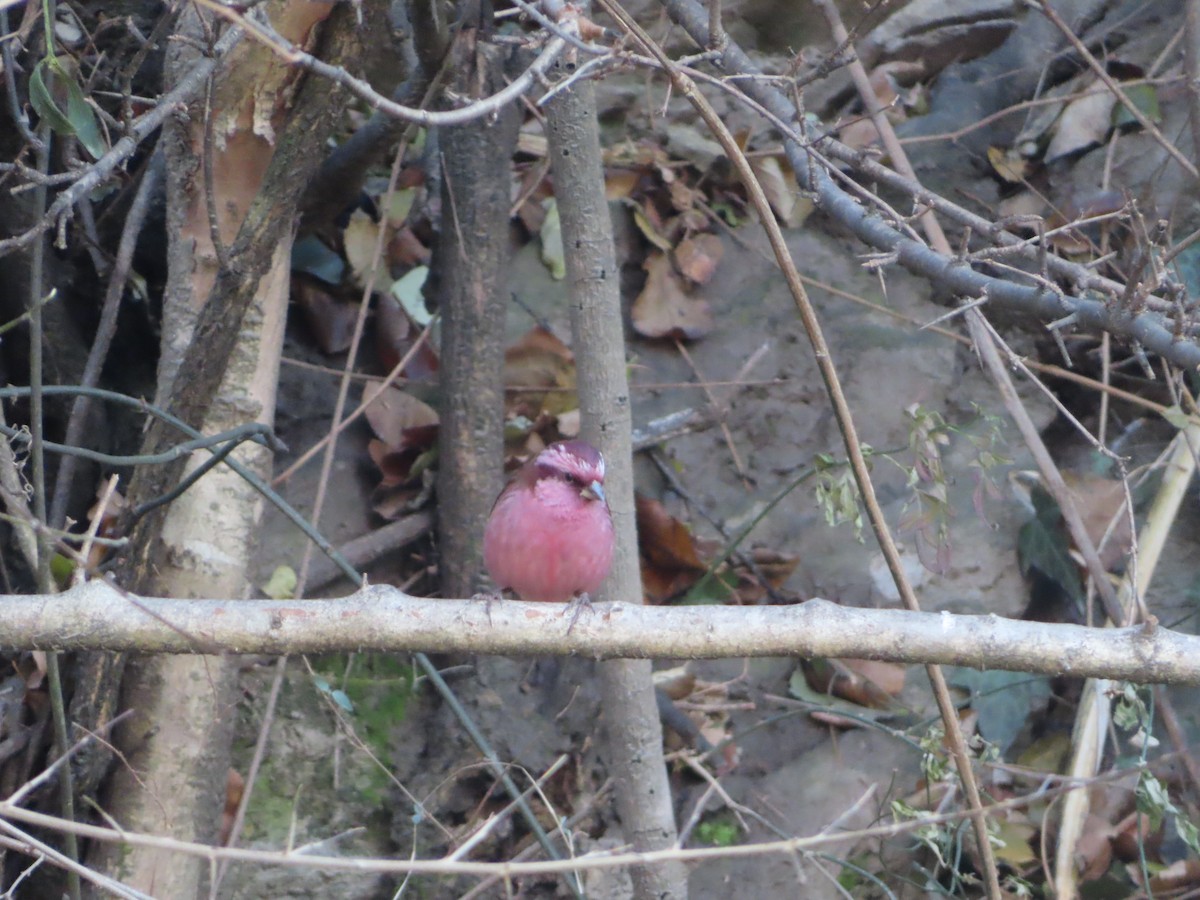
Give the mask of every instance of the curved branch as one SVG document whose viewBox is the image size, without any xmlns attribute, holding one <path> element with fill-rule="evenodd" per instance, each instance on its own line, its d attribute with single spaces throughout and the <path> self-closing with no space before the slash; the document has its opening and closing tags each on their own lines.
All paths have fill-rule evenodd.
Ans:
<svg viewBox="0 0 1200 900">
<path fill-rule="evenodd" d="M 366 81 L 350 74 L 344 67 L 331 65 L 306 52 L 279 34 L 269 25 L 246 17 L 231 8 L 215 3 L 205 3 L 214 13 L 246 29 L 249 35 L 288 62 L 310 71 L 344 87 L 372 108 L 412 123 L 428 126 L 459 125 L 490 115 L 519 97 L 532 87 L 536 80 L 543 77 L 568 44 L 562 37 L 552 37 L 537 57 L 518 78 L 497 93 L 457 109 L 442 111 L 433 111 L 401 105 L 380 94 Z"/>
</svg>

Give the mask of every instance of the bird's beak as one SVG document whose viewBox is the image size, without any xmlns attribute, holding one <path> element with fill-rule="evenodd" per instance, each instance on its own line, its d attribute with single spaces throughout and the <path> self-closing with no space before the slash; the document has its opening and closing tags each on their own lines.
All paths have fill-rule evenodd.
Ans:
<svg viewBox="0 0 1200 900">
<path fill-rule="evenodd" d="M 601 485 L 598 481 L 594 481 L 581 490 L 581 496 L 594 500 L 605 501 L 605 495 Z"/>
</svg>

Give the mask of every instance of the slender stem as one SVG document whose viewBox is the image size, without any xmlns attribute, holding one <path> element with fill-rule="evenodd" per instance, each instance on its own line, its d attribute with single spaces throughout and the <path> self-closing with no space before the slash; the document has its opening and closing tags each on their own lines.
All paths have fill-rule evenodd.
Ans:
<svg viewBox="0 0 1200 900">
<path fill-rule="evenodd" d="M 29 310 L 31 427 L 32 439 L 31 451 L 34 515 L 38 523 L 45 524 L 47 512 L 44 434 L 43 371 L 44 338 L 42 324 L 42 303 L 44 295 L 46 240 L 37 240 L 31 249 Z M 62 757 L 68 753 L 69 746 L 62 681 L 58 653 L 47 653 L 46 664 L 57 754 Z M 49 534 L 39 528 L 37 537 L 38 549 L 37 583 L 43 595 L 54 592 L 51 572 L 52 542 Z M 61 806 L 64 818 L 74 822 L 74 790 L 71 769 L 68 764 L 62 768 L 59 784 Z M 37 169 L 43 175 L 48 173 L 51 135 L 47 124 L 39 128 L 42 145 L 37 152 Z M 67 868 L 68 886 L 72 900 L 80 900 L 82 893 L 81 881 L 76 868 Z M 63 837 L 66 854 L 74 863 L 79 861 L 78 841 L 74 835 L 67 834 Z M 34 191 L 34 207 L 40 215 L 46 208 L 47 188 L 43 182 Z M 52 29 L 48 28 L 47 48 L 53 43 Z M 52 0 L 46 0 L 47 10 Z"/>
</svg>

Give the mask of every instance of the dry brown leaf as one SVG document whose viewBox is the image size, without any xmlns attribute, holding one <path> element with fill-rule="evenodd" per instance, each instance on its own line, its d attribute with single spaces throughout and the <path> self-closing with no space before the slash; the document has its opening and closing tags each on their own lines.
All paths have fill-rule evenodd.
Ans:
<svg viewBox="0 0 1200 900">
<path fill-rule="evenodd" d="M 1114 855 L 1123 862 L 1128 863 L 1139 860 L 1142 854 L 1156 855 L 1161 848 L 1163 837 L 1162 823 L 1155 829 L 1148 813 L 1141 813 L 1134 811 L 1119 822 L 1111 830 L 1111 841 Z"/>
<path fill-rule="evenodd" d="M 1022 220 L 1043 216 L 1047 208 L 1046 200 L 1031 190 L 1023 190 L 1001 200 L 997 206 L 997 212 L 1000 218 L 1018 220 L 1004 226 L 1010 231 L 1017 230 L 1033 231 L 1032 223 Z"/>
<path fill-rule="evenodd" d="M 506 388 L 506 407 L 510 416 L 523 416 L 533 421 L 542 414 L 559 415 L 578 407 L 578 397 L 576 391 L 576 374 L 573 353 L 557 336 L 541 326 L 535 326 L 505 352 L 504 381 Z"/>
<path fill-rule="evenodd" d="M 1063 476 L 1080 515 L 1083 519 L 1088 536 L 1100 552 L 1100 558 L 1106 570 L 1111 570 L 1125 557 L 1132 545 L 1131 528 L 1128 512 L 1124 508 L 1126 493 L 1122 482 L 1087 473 L 1078 473 L 1066 471 Z M 1111 533 L 1101 548 L 1101 542 L 1111 525 Z"/>
<path fill-rule="evenodd" d="M 1200 860 L 1190 858 L 1177 860 L 1154 874 L 1150 880 L 1150 896 L 1160 896 L 1168 892 L 1178 893 L 1200 885 Z"/>
<path fill-rule="evenodd" d="M 655 688 L 661 691 L 673 701 L 678 701 L 690 695 L 696 686 L 696 675 L 685 665 L 664 670 L 654 670 L 653 675 L 653 683 Z"/>
<path fill-rule="evenodd" d="M 778 589 L 791 577 L 799 563 L 800 556 L 764 547 L 754 547 L 751 551 L 750 556 L 758 569 L 768 580 L 770 588 Z"/>
<path fill-rule="evenodd" d="M 422 332 L 413 325 L 397 299 L 390 293 L 379 295 L 376 313 L 376 347 L 382 367 L 388 371 L 392 370 L 409 350 Z M 427 339 L 405 366 L 401 374 L 410 380 L 426 380 L 438 371 L 439 364 L 438 357 Z"/>
<path fill-rule="evenodd" d="M 675 262 L 681 273 L 695 284 L 706 284 L 715 272 L 723 253 L 723 245 L 716 235 L 706 233 L 694 235 L 682 241 L 675 249 Z"/>
<path fill-rule="evenodd" d="M 409 226 L 405 225 L 396 230 L 389 241 L 386 252 L 389 265 L 401 269 L 407 269 L 419 265 L 428 265 L 431 258 L 431 251 L 415 234 Z"/>
<path fill-rule="evenodd" d="M 290 290 L 291 298 L 299 308 L 318 348 L 325 354 L 335 354 L 345 351 L 350 345 L 359 309 L 358 305 L 340 300 L 317 279 L 293 272 Z"/>
<path fill-rule="evenodd" d="M 1102 818 L 1094 815 L 1088 815 L 1073 854 L 1077 866 L 1080 871 L 1080 881 L 1084 883 L 1095 880 L 1106 873 L 1111 865 L 1113 853 L 1111 839 L 1114 833 L 1112 826 Z"/>
<path fill-rule="evenodd" d="M 641 171 L 630 169 L 614 169 L 605 174 L 605 199 L 610 202 L 629 198 L 643 176 Z"/>
<path fill-rule="evenodd" d="M 368 446 L 368 454 L 382 475 L 381 486 L 391 487 L 404 484 L 408 477 L 411 467 L 412 458 L 406 458 L 404 452 L 390 448 L 386 443 L 376 438 L 369 441 Z"/>
<path fill-rule="evenodd" d="M 646 284 L 634 303 L 631 314 L 634 329 L 641 335 L 651 338 L 663 338 L 676 337 L 689 340 L 695 340 L 708 334 L 715 325 L 707 302 L 688 295 L 680 278 L 666 255 L 656 253 L 647 258 L 644 267 L 647 273 Z"/>
<path fill-rule="evenodd" d="M 389 448 L 395 449 L 406 445 L 406 431 L 414 428 L 437 425 L 439 421 L 437 412 L 420 400 L 390 385 L 382 390 L 374 386 L 367 389 L 370 400 L 364 414 L 375 433 Z"/>
<path fill-rule="evenodd" d="M 404 429 L 399 445 L 389 446 L 380 440 L 372 440 L 368 446 L 368 452 L 383 477 L 370 496 L 373 511 L 388 522 L 427 502 L 432 490 L 431 465 L 435 452 L 439 429 L 435 423 Z"/>
<path fill-rule="evenodd" d="M 701 192 L 688 186 L 682 179 L 675 179 L 668 184 L 668 191 L 673 207 L 681 213 L 692 209 L 696 206 L 696 201 L 702 196 Z"/>
<path fill-rule="evenodd" d="M 803 669 L 806 680 L 812 689 L 868 708 L 887 709 L 894 705 L 894 699 L 903 689 L 906 671 L 904 666 L 898 664 L 858 659 L 826 660 L 804 660 Z"/>
<path fill-rule="evenodd" d="M 660 603 L 682 592 L 695 583 L 708 567 L 701 557 L 698 544 L 691 532 L 683 523 L 669 514 L 660 502 L 635 494 L 636 517 L 644 592 L 649 602 Z"/>
<path fill-rule="evenodd" d="M 373 490 L 370 499 L 371 509 L 380 518 L 388 522 L 396 521 L 404 515 L 414 511 L 414 507 L 421 505 L 417 502 L 421 495 L 421 488 L 403 485 L 389 485 L 381 484 Z"/>
<path fill-rule="evenodd" d="M 651 204 L 634 204 L 633 209 L 634 221 L 640 231 L 647 240 L 657 248 L 666 252 L 672 249 L 672 243 L 663 231 L 667 230 Z"/>
<path fill-rule="evenodd" d="M 1094 80 L 1082 85 L 1082 94 L 1069 102 L 1054 127 L 1052 136 L 1043 157 L 1046 162 L 1087 149 L 1103 142 L 1111 127 L 1112 113 L 1117 98 L 1108 90 L 1098 90 L 1100 83 Z"/>
<path fill-rule="evenodd" d="M 669 167 L 670 159 L 665 150 L 656 143 L 648 140 L 634 141 L 626 140 L 602 151 L 602 159 L 605 166 L 641 168 L 654 168 L 663 169 Z"/>
<path fill-rule="evenodd" d="M 999 177 L 1007 183 L 1021 183 L 1029 176 L 1031 168 L 1031 163 L 1015 149 L 989 146 L 987 153 L 988 160 Z"/>
<path fill-rule="evenodd" d="M 559 414 L 556 418 L 557 429 L 564 439 L 575 438 L 579 436 L 581 432 L 581 411 L 577 408 Z"/>
<path fill-rule="evenodd" d="M 789 166 L 777 156 L 759 157 L 750 158 L 751 167 L 763 190 L 772 209 L 786 227 L 798 227 L 812 210 L 812 202 L 800 195 Z"/>
<path fill-rule="evenodd" d="M 245 779 L 239 772 L 231 767 L 227 773 L 226 796 L 222 816 L 219 839 L 219 845 L 223 845 L 228 841 L 238 809 L 242 801 L 245 787 Z"/>
<path fill-rule="evenodd" d="M 380 225 L 363 209 L 356 209 L 351 215 L 343 233 L 343 246 L 346 258 L 350 266 L 356 283 L 361 286 L 365 284 L 374 263 Z"/>
<path fill-rule="evenodd" d="M 838 129 L 838 137 L 840 141 L 855 150 L 862 150 L 878 146 L 881 142 L 878 130 L 869 118 L 860 118 L 849 122 L 845 125 Z"/>
</svg>

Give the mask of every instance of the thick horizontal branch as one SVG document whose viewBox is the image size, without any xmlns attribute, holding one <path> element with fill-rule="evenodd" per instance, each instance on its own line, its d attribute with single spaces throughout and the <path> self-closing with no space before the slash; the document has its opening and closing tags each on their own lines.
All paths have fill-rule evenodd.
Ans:
<svg viewBox="0 0 1200 900">
<path fill-rule="evenodd" d="M 601 604 L 583 610 L 570 634 L 565 606 L 512 601 L 434 600 L 412 597 L 390 587 L 373 586 L 341 599 L 297 601 L 183 600 L 135 597 L 98 580 L 60 595 L 0 595 L 0 649 L 131 650 L 173 653 L 285 653 L 365 650 L 438 652 L 510 655 L 584 655 L 599 658 L 710 658 L 760 656 L 852 657 L 1130 680 L 1140 683 L 1200 683 L 1200 638 L 1149 625 L 1117 630 L 1019 621 L 997 617 L 847 608 L 819 599 L 795 606 L 730 607 L 726 606 L 646 607 L 625 603 Z"/>
</svg>

